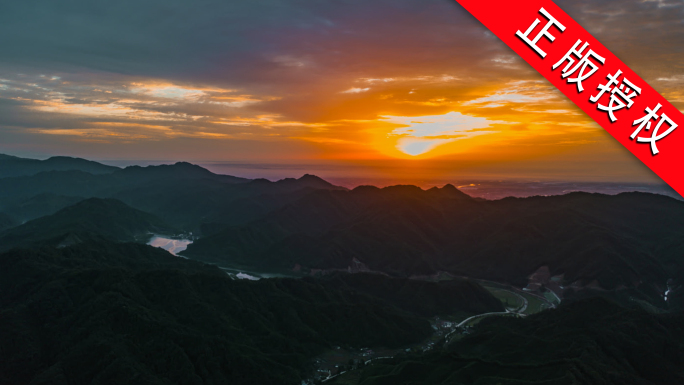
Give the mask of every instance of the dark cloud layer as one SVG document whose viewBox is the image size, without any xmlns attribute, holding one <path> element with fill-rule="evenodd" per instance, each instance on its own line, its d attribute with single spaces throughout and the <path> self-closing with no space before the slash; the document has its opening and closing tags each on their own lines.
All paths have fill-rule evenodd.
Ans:
<svg viewBox="0 0 684 385">
<path fill-rule="evenodd" d="M 247 1 L 116 1 L 79 1 L 57 2 L 45 0 L 5 2 L 0 8 L 0 35 L 5 36 L 0 63 L 14 69 L 23 67 L 37 71 L 103 71 L 136 76 L 227 82 L 253 81 L 285 82 L 298 73 L 291 70 L 301 61 L 327 65 L 324 72 L 341 71 L 375 72 L 375 66 L 391 59 L 398 68 L 415 65 L 416 60 L 449 64 L 447 59 L 459 55 L 474 56 L 473 47 L 492 48 L 482 44 L 485 34 L 475 28 L 478 23 L 451 0 L 343 1 L 336 2 L 255 0 Z M 412 52 L 396 50 L 398 45 L 417 50 Z M 473 46 L 472 39 L 481 43 Z"/>
</svg>

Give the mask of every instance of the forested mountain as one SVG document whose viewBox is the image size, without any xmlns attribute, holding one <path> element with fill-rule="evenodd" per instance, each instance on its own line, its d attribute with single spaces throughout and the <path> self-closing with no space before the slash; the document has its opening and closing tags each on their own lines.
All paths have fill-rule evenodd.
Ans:
<svg viewBox="0 0 684 385">
<path fill-rule="evenodd" d="M 26 222 L 44 216 L 51 215 L 64 208 L 75 204 L 84 199 L 83 197 L 58 195 L 49 193 L 43 193 L 19 200 L 7 205 L 3 205 L 3 210 L 5 214 L 10 216 L 20 223 Z"/>
<path fill-rule="evenodd" d="M 643 385 L 684 383 L 684 313 L 655 315 L 640 310 L 628 310 L 606 299 L 594 298 L 563 306 L 522 319 L 507 317 L 489 317 L 476 326 L 475 332 L 449 344 L 445 348 L 426 354 L 408 356 L 379 362 L 365 369 L 353 379 L 342 376 L 333 384 L 390 385 L 446 385 L 469 384 L 488 385 L 511 384 L 561 385 L 596 384 L 617 385 L 638 384 Z"/>
<path fill-rule="evenodd" d="M 483 278 L 525 286 L 529 276 L 542 266 L 548 266 L 552 275 L 562 277 L 563 283 L 584 286 L 594 283 L 606 289 L 637 285 L 641 282 L 657 285 L 662 294 L 667 280 L 684 268 L 681 240 L 684 235 L 684 202 L 655 194 L 625 193 L 614 196 L 580 193 L 549 197 L 511 198 L 495 201 L 474 200 L 451 186 L 425 191 L 413 186 L 397 186 L 382 189 L 362 187 L 349 191 L 316 191 L 245 226 L 233 226 L 193 243 L 184 254 L 189 257 L 219 263 L 234 263 L 257 266 L 277 266 L 290 269 L 296 266 L 312 269 L 345 269 L 359 262 L 370 269 L 400 276 L 433 274 L 438 271 L 447 271 L 459 275 Z"/>
<path fill-rule="evenodd" d="M 108 174 L 118 170 L 118 167 L 104 165 L 100 163 L 79 158 L 60 156 L 52 157 L 45 160 L 40 160 L 24 158 L 0 154 L 0 178 L 20 176 L 28 176 L 47 171 L 58 171 L 77 170 L 93 174 Z"/>
<path fill-rule="evenodd" d="M 396 307 L 425 317 L 444 316 L 460 314 L 465 317 L 482 313 L 506 311 L 501 302 L 481 286 L 473 281 L 464 279 L 459 279 L 436 282 L 395 278 L 377 274 L 360 273 L 352 274 L 336 272 L 319 278 L 302 278 L 306 281 L 314 282 L 327 288 L 337 290 L 353 291 L 374 297 L 380 298 Z"/>
<path fill-rule="evenodd" d="M 15 226 L 18 224 L 16 220 L 11 216 L 7 214 L 3 213 L 0 213 L 0 232 L 4 230 Z"/>
<path fill-rule="evenodd" d="M 425 318 L 395 306 L 402 294 L 372 296 L 367 290 L 352 290 L 310 279 L 233 280 L 218 268 L 172 256 L 164 251 L 143 245 L 105 242 L 87 243 L 62 248 L 16 249 L 0 255 L 0 353 L 0 384 L 65 384 L 79 383 L 96 384 L 194 384 L 217 383 L 246 384 L 298 384 L 310 372 L 313 356 L 335 345 L 397 347 L 421 341 L 433 332 Z M 448 301 L 453 305 L 460 298 L 462 304 L 449 310 L 467 313 L 474 309 L 499 309 L 502 305 L 484 291 L 472 296 L 477 289 L 469 284 L 459 288 L 431 284 L 430 295 L 456 295 Z M 420 301 L 420 293 L 413 293 L 407 303 Z M 406 284 L 392 278 L 392 284 L 398 286 Z"/>
<path fill-rule="evenodd" d="M 39 218 L 0 233 L 0 250 L 6 250 L 18 246 L 28 246 L 37 244 L 60 245 L 65 245 L 82 242 L 89 239 L 108 239 L 114 241 L 124 241 L 147 240 L 152 233 L 174 233 L 174 229 L 155 216 L 132 208 L 120 201 L 113 199 L 106 199 L 90 198 L 63 209 L 52 215 Z"/>
<path fill-rule="evenodd" d="M 51 193 L 61 195 L 91 197 L 111 197 L 113 194 L 131 189 L 141 189 L 158 186 L 168 186 L 174 182 L 189 181 L 217 186 L 246 182 L 247 179 L 214 174 L 203 168 L 187 163 L 179 162 L 173 165 L 147 166 L 148 167 L 132 166 L 107 174 L 94 174 L 76 169 L 61 171 L 46 171 L 30 176 L 11 177 L 0 179 L 0 198 L 9 201 L 28 196 L 43 193 Z"/>
<path fill-rule="evenodd" d="M 6 215 L 5 227 L 50 214 L 88 197 L 117 199 L 134 208 L 156 216 L 175 229 L 191 231 L 200 236 L 183 254 L 188 257 L 214 263 L 265 268 L 316 270 L 346 269 L 353 265 L 398 276 L 430 275 L 439 271 L 526 286 L 529 276 L 544 266 L 565 285 L 575 288 L 594 287 L 611 290 L 639 286 L 651 296 L 663 296 L 669 278 L 679 282 L 684 273 L 681 251 L 684 232 L 684 203 L 664 196 L 638 193 L 626 193 L 615 196 L 581 193 L 550 197 L 512 198 L 495 201 L 473 199 L 451 185 L 424 190 L 414 186 L 394 186 L 381 189 L 364 185 L 350 191 L 311 175 L 274 182 L 261 179 L 253 180 L 214 174 L 198 166 L 181 162 L 171 165 L 142 167 L 134 166 L 99 175 L 76 170 L 43 172 L 30 176 L 0 178 L 0 208 Z"/>
<path fill-rule="evenodd" d="M 231 176 L 215 174 L 201 167 L 183 162 L 170 165 L 150 166 L 144 167 L 132 166 L 106 174 L 94 174 L 75 169 L 60 171 L 47 171 L 28 176 L 0 178 L 0 212 L 10 213 L 18 220 L 23 221 L 54 213 L 55 208 L 61 208 L 59 200 L 68 200 L 75 197 L 86 198 L 93 197 L 118 199 L 135 208 L 158 216 L 174 226 L 185 230 L 199 232 L 203 224 L 210 223 L 218 224 L 220 229 L 224 224 L 243 224 L 256 219 L 309 192 L 319 189 L 343 189 L 314 176 L 306 175 L 298 179 L 289 178 L 274 182 L 263 179 L 253 180 Z"/>
<path fill-rule="evenodd" d="M 274 181 L 218 175 L 190 163 L 110 170 L 85 161 L 57 159 L 46 164 L 68 166 L 32 173 L 18 166 L 17 176 L 0 177 L 0 365 L 0 384 L 226 384 L 297 384 L 328 375 L 318 369 L 326 357 L 337 354 L 348 369 L 349 354 L 377 347 L 396 358 L 375 360 L 333 380 L 341 384 L 675 384 L 684 381 L 684 202 L 663 196 L 639 193 L 608 195 L 580 193 L 546 197 L 510 198 L 494 201 L 474 199 L 450 185 L 426 190 L 411 186 L 341 188 L 313 175 Z M 171 235 L 190 231 L 192 242 L 181 258 L 143 244 L 151 233 Z M 246 280 L 203 261 L 258 273 L 279 272 L 301 277 Z M 480 323 L 467 330 L 455 325 L 475 320 Z"/>
</svg>

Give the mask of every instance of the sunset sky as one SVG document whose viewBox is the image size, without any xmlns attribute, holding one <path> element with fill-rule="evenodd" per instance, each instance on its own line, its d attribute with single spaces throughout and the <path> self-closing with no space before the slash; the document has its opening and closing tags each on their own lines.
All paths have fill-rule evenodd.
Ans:
<svg viewBox="0 0 684 385">
<path fill-rule="evenodd" d="M 0 7 L 0 153 L 42 158 L 54 155 L 69 155 L 101 160 L 223 162 L 282 166 L 285 175 L 289 164 L 342 174 L 394 178 L 534 178 L 561 180 L 648 182 L 658 180 L 650 171 L 452 0 L 362 0 L 328 1 L 313 0 L 187 1 L 173 0 L 133 1 L 41 1 L 5 1 Z M 684 2 L 665 0 L 566 0 L 555 2 L 679 109 L 684 109 Z M 245 176 L 259 177 L 258 167 L 244 170 Z"/>
</svg>

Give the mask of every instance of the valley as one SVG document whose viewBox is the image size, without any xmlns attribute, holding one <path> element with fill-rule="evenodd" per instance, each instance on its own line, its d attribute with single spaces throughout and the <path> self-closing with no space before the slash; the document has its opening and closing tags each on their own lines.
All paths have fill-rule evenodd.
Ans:
<svg viewBox="0 0 684 385">
<path fill-rule="evenodd" d="M 680 331 L 684 305 L 684 202 L 662 195 L 626 192 L 615 195 L 572 193 L 560 196 L 476 200 L 451 185 L 426 190 L 413 186 L 343 188 L 311 175 L 274 181 L 218 175 L 189 163 L 120 169 L 77 160 L 25 163 L 14 158 L 5 169 L 0 158 L 0 213 L 0 351 L 11 353 L 0 365 L 0 383 L 66 384 L 73 383 L 169 383 L 302 384 L 398 384 L 466 384 L 474 375 L 483 384 L 534 384 L 616 383 L 672 384 L 683 378 L 684 336 Z"/>
<path fill-rule="evenodd" d="M 172 238 L 168 236 L 158 235 L 153 235 L 147 243 L 149 246 L 161 248 L 176 256 L 187 248 L 187 246 L 193 242 L 191 239 L 185 239 L 181 237 L 177 238 Z"/>
</svg>

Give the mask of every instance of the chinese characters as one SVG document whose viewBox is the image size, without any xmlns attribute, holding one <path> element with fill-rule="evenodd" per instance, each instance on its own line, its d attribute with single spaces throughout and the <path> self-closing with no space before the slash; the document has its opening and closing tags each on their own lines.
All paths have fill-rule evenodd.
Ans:
<svg viewBox="0 0 684 385">
<path fill-rule="evenodd" d="M 554 18 L 542 7 L 539 12 L 545 16 L 550 21 L 542 29 L 534 39 L 530 40 L 528 37 L 540 22 L 539 18 L 535 20 L 532 25 L 528 28 L 524 34 L 519 29 L 515 34 L 524 41 L 538 53 L 543 59 L 547 54 L 536 45 L 543 36 L 553 42 L 556 38 L 548 32 L 550 28 L 555 25 L 562 33 L 567 28 L 564 26 Z"/>
<path fill-rule="evenodd" d="M 627 114 L 624 110 L 629 110 L 638 103 L 643 91 L 641 83 L 628 80 L 621 69 L 617 69 L 615 73 L 606 75 L 608 81 L 597 86 L 597 92 L 589 97 L 588 101 L 594 104 L 599 111 L 603 111 L 611 124 L 618 122 L 621 114 Z M 599 72 L 606 63 L 606 58 L 589 47 L 591 43 L 577 39 L 573 46 L 551 68 L 551 72 L 565 64 L 561 71 L 560 77 L 566 80 L 566 84 L 575 84 L 578 95 L 585 90 L 583 83 Z M 656 143 L 662 140 L 672 133 L 679 125 L 664 113 L 658 113 L 663 106 L 659 102 L 655 108 L 645 108 L 646 115 L 633 121 L 632 126 L 638 126 L 629 138 L 639 143 L 649 144 L 652 156 L 660 153 Z M 519 30 L 514 34 L 537 53 L 544 60 L 548 54 L 538 46 L 541 39 L 545 38 L 553 43 L 557 38 L 552 33 L 552 27 L 556 27 L 561 33 L 566 31 L 566 27 L 546 10 L 542 7 L 539 11 L 548 21 L 534 36 L 534 32 L 542 21 L 536 19 L 524 33 Z M 658 122 L 652 130 L 652 121 Z M 646 135 L 646 131 L 650 131 L 650 136 Z M 530 39 L 531 34 L 535 38 Z"/>
<path fill-rule="evenodd" d="M 651 126 L 651 120 L 657 120 L 659 117 L 657 113 L 662 106 L 660 103 L 654 109 L 646 108 L 645 110 L 647 114 L 642 118 L 634 121 L 632 126 L 639 124 L 639 126 L 630 137 L 632 139 L 637 138 L 637 142 L 642 143 L 650 143 L 652 155 L 660 153 L 655 143 L 668 135 L 679 126 L 674 122 L 664 113 L 661 114 L 658 123 L 651 133 L 651 137 L 638 137 L 637 136 L 645 127 L 645 130 L 650 130 Z M 664 123 L 668 123 L 669 127 L 664 133 L 658 134 L 661 128 Z"/>
<path fill-rule="evenodd" d="M 618 70 L 615 75 L 608 75 L 609 82 L 604 85 L 599 85 L 597 88 L 601 91 L 595 96 L 591 96 L 590 101 L 595 104 L 607 91 L 611 93 L 608 107 L 600 103 L 597 108 L 608 113 L 611 122 L 618 121 L 614 114 L 615 111 L 625 108 L 631 108 L 634 103 L 632 99 L 641 94 L 642 91 L 640 87 L 636 86 L 625 77 L 622 80 L 623 83 L 619 85 L 618 77 L 622 74 L 622 70 Z"/>
<path fill-rule="evenodd" d="M 566 78 L 576 72 L 581 67 L 580 71 L 576 77 L 567 80 L 568 83 L 577 83 L 577 88 L 580 93 L 584 90 L 582 82 L 594 74 L 599 68 L 591 59 L 593 58 L 602 64 L 605 64 L 605 59 L 590 49 L 586 55 L 582 56 L 582 54 L 589 44 L 587 41 L 578 52 L 576 48 L 583 42 L 579 39 L 575 44 L 566 54 L 562 59 L 555 64 L 552 68 L 554 70 L 565 61 L 569 62 L 562 71 L 562 78 Z M 571 57 L 574 55 L 581 60 L 571 70 L 570 67 L 574 64 L 575 60 Z M 592 67 L 588 72 L 586 71 L 587 67 Z"/>
</svg>

